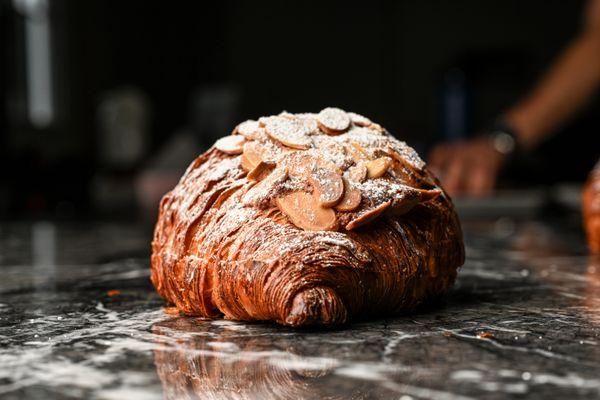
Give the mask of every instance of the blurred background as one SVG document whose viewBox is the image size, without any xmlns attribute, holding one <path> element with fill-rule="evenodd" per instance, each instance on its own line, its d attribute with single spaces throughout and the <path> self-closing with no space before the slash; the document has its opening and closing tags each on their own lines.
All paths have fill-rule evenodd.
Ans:
<svg viewBox="0 0 600 400">
<path fill-rule="evenodd" d="M 0 0 L 0 220 L 40 219 L 76 220 L 97 218 L 152 221 L 160 195 L 171 188 L 194 157 L 243 120 L 286 111 L 294 112 L 317 111 L 329 105 L 367 115 L 425 156 L 436 143 L 463 139 L 487 126 L 502 111 L 529 90 L 541 74 L 580 29 L 585 1 L 572 0 L 453 0 L 423 0 L 352 2 L 218 2 L 180 1 L 168 2 L 85 0 Z M 555 168 L 534 174 L 528 168 L 516 168 L 502 180 L 505 188 L 532 189 L 551 182 L 582 183 L 594 160 L 581 157 L 581 151 L 598 151 L 600 120 L 597 95 L 587 108 L 561 129 L 588 138 L 583 150 L 576 149 L 574 135 L 560 135 L 569 139 L 546 152 Z M 533 208 L 536 196 L 522 196 L 520 203 Z"/>
</svg>

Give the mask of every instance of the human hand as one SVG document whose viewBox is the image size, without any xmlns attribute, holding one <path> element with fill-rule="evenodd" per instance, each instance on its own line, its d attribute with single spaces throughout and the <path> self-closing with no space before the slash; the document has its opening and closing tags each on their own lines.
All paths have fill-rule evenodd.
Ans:
<svg viewBox="0 0 600 400">
<path fill-rule="evenodd" d="M 444 143 L 436 146 L 429 155 L 429 167 L 440 179 L 445 189 L 453 196 L 485 197 L 492 194 L 496 184 L 498 174 L 507 156 L 496 150 L 490 141 L 485 138 L 477 138 L 472 140 L 456 143 Z"/>
</svg>

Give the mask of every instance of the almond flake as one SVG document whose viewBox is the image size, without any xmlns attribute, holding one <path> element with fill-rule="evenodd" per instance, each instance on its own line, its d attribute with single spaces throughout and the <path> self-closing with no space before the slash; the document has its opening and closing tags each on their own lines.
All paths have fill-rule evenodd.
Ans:
<svg viewBox="0 0 600 400">
<path fill-rule="evenodd" d="M 320 231 L 335 230 L 337 226 L 337 222 L 335 213 L 332 209 L 320 207 L 314 200 L 311 194 L 304 192 L 292 192 L 276 200 L 276 203 L 281 212 L 287 216 L 294 225 L 302 229 L 314 231 Z"/>
<path fill-rule="evenodd" d="M 255 138 L 256 134 L 260 128 L 258 122 L 253 120 L 248 120 L 241 123 L 235 128 L 235 133 L 239 134 L 249 139 Z"/>
<path fill-rule="evenodd" d="M 346 112 L 338 108 L 329 107 L 324 109 L 318 114 L 317 119 L 318 124 L 321 129 L 326 133 L 332 135 L 336 135 L 341 133 L 345 131 L 349 128 L 350 124 L 350 118 Z"/>
<path fill-rule="evenodd" d="M 256 168 L 259 163 L 263 161 L 263 157 L 264 149 L 258 142 L 253 141 L 251 142 L 247 142 L 244 144 L 242 149 L 243 151 L 241 159 L 241 165 L 243 169 L 249 172 Z"/>
<path fill-rule="evenodd" d="M 370 125 L 373 123 L 369 119 L 359 114 L 351 112 L 347 113 L 351 120 L 354 125 L 365 127 Z"/>
<path fill-rule="evenodd" d="M 312 145 L 312 141 L 309 135 L 313 133 L 311 130 L 310 125 L 299 119 L 291 119 L 284 117 L 271 117 L 264 120 L 266 133 L 274 140 L 288 147 L 302 150 L 310 148 Z"/>
<path fill-rule="evenodd" d="M 247 178 L 252 181 L 261 181 L 276 167 L 276 163 L 270 162 L 261 161 L 248 173 Z"/>
<path fill-rule="evenodd" d="M 219 139 L 215 142 L 215 147 L 219 150 L 227 154 L 234 155 L 240 154 L 242 151 L 242 147 L 245 140 L 244 136 L 234 135 L 229 135 L 231 136 L 226 136 Z"/>
<path fill-rule="evenodd" d="M 387 210 L 391 206 L 391 201 L 383 203 L 376 207 L 368 210 L 362 213 L 346 225 L 346 230 L 352 230 L 364 225 L 370 222 L 379 216 Z"/>
<path fill-rule="evenodd" d="M 344 195 L 339 203 L 334 207 L 339 211 L 352 211 L 359 207 L 362 197 L 360 190 L 354 187 L 344 178 L 344 187 L 345 185 Z"/>
<path fill-rule="evenodd" d="M 366 164 L 368 178 L 373 179 L 383 176 L 391 165 L 392 161 L 390 157 L 382 157 L 369 162 Z"/>
<path fill-rule="evenodd" d="M 365 164 L 361 162 L 361 163 L 357 164 L 353 166 L 348 169 L 348 178 L 352 181 L 360 183 L 364 182 L 367 176 L 367 168 Z"/>
<path fill-rule="evenodd" d="M 333 207 L 340 201 L 344 193 L 344 186 L 341 175 L 333 170 L 328 168 L 322 168 L 316 167 L 309 177 L 314 189 L 314 194 L 322 207 Z"/>
</svg>

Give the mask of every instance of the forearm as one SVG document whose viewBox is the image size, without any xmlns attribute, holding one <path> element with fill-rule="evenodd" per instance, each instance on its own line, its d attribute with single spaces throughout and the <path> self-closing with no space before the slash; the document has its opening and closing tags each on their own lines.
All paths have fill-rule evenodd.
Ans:
<svg viewBox="0 0 600 400">
<path fill-rule="evenodd" d="M 530 94 L 507 112 L 506 118 L 515 128 L 518 133 L 519 144 L 526 149 L 534 148 L 546 137 L 560 127 L 586 103 L 600 84 L 600 35 L 597 29 L 588 29 L 581 34 L 563 53 Z"/>
</svg>

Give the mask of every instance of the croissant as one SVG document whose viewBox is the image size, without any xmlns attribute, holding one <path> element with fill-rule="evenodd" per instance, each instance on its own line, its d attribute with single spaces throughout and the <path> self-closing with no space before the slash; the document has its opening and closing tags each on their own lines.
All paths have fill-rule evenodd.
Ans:
<svg viewBox="0 0 600 400">
<path fill-rule="evenodd" d="M 451 201 L 414 150 L 365 117 L 335 108 L 327 108 L 316 114 L 282 114 L 244 122 L 236 127 L 231 135 L 218 140 L 213 147 L 192 162 L 176 187 L 161 200 L 152 246 L 151 279 L 159 294 L 186 315 L 249 321 L 271 321 L 288 326 L 328 325 L 345 323 L 350 320 L 397 314 L 444 294 L 451 287 L 464 260 L 464 249 L 459 221 Z"/>
<path fill-rule="evenodd" d="M 588 245 L 591 252 L 600 254 L 600 161 L 599 161 L 589 175 L 583 190 L 582 199 L 583 222 L 587 236 Z"/>
</svg>

